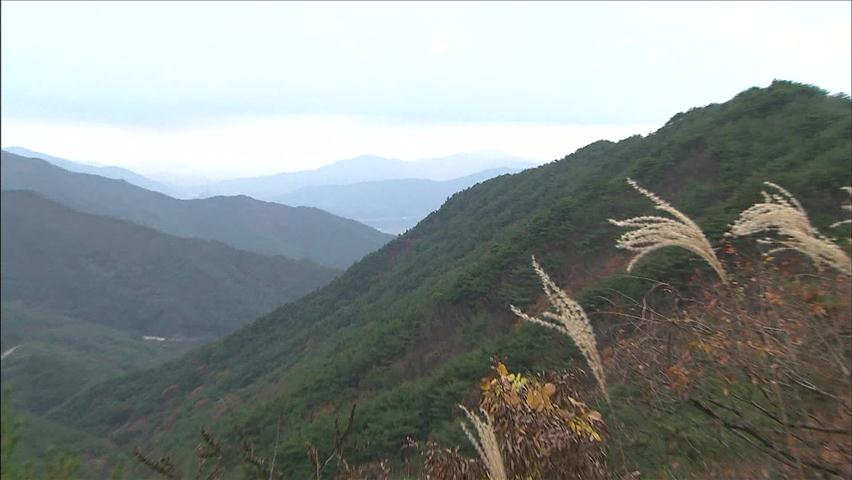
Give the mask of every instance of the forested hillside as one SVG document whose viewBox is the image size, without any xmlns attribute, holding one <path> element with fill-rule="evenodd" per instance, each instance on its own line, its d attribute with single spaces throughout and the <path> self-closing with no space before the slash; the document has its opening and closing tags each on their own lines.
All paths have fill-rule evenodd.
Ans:
<svg viewBox="0 0 852 480">
<path fill-rule="evenodd" d="M 309 470 L 304 447 L 306 439 L 328 452 L 335 420 L 355 401 L 359 408 L 351 439 L 360 448 L 351 455 L 355 461 L 398 456 L 406 437 L 462 443 L 454 405 L 473 393 L 480 378 L 488 372 L 491 356 L 499 356 L 519 372 L 562 365 L 573 354 L 566 341 L 532 327 L 519 327 L 508 304 L 531 309 L 541 305 L 539 281 L 528 265 L 531 254 L 592 313 L 610 297 L 644 292 L 649 286 L 640 277 L 664 278 L 672 282 L 684 274 L 713 275 L 700 261 L 679 252 L 667 252 L 648 261 L 630 277 L 623 274 L 629 256 L 614 247 L 618 230 L 606 220 L 647 213 L 649 209 L 623 181 L 630 176 L 695 219 L 714 241 L 759 194 L 763 181 L 770 180 L 794 191 L 820 227 L 837 220 L 844 195 L 838 188 L 849 185 L 852 160 L 852 120 L 849 97 L 830 96 L 817 88 L 779 81 L 764 89 L 752 88 L 727 101 L 677 114 L 658 131 L 646 137 L 635 136 L 616 143 L 601 140 L 543 167 L 487 181 L 456 195 L 410 231 L 370 255 L 320 291 L 281 308 L 214 345 L 206 346 L 162 367 L 99 385 L 77 396 L 52 413 L 51 417 L 128 446 L 139 444 L 189 455 L 202 424 L 224 434 L 235 424 L 247 427 L 249 436 L 270 452 L 279 418 L 282 435 L 277 459 L 298 477 Z M 642 424 L 648 435 L 662 436 L 664 425 Z M 636 449 L 624 453 L 629 462 L 643 462 Z"/>
<path fill-rule="evenodd" d="M 231 333 L 254 318 L 325 285 L 340 272 L 308 262 L 279 256 L 271 257 L 238 250 L 218 242 L 174 237 L 125 221 L 77 212 L 28 191 L 3 191 L 2 196 L 2 238 L 0 242 L 0 271 L 2 316 L 3 386 L 15 389 L 14 402 L 31 414 L 43 414 L 85 387 L 142 368 L 155 366 L 189 349 Z"/>
<path fill-rule="evenodd" d="M 86 164 L 65 159 L 30 150 L 22 147 L 7 147 L 3 149 L 8 152 L 22 157 L 42 159 L 56 166 L 68 171 L 96 175 L 112 179 L 123 180 L 131 184 L 148 190 L 162 193 L 174 197 L 179 196 L 175 189 L 165 184 L 151 179 L 124 168 L 113 166 L 99 166 Z"/>
<path fill-rule="evenodd" d="M 234 330 L 254 317 L 316 289 L 331 280 L 338 272 L 306 261 L 299 261 L 280 256 L 270 257 L 237 250 L 218 242 L 179 238 L 121 220 L 77 212 L 34 193 L 23 191 L 4 191 L 2 195 L 2 301 L 30 305 L 141 335 L 197 337 L 219 337 Z"/>
<path fill-rule="evenodd" d="M 296 259 L 304 259 L 333 268 L 345 268 L 385 243 L 392 237 L 355 221 L 338 217 L 315 208 L 295 208 L 273 203 L 259 201 L 245 196 L 181 200 L 131 185 L 124 181 L 67 171 L 39 159 L 27 158 L 3 151 L 1 161 L 0 185 L 3 190 L 32 190 L 78 211 L 114 217 L 149 227 L 171 235 L 220 241 L 236 248 L 266 255 L 282 255 Z"/>
</svg>

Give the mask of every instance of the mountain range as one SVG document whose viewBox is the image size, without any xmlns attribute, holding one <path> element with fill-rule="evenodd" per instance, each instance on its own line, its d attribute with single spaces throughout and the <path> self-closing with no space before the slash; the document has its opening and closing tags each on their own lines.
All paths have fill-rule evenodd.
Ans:
<svg viewBox="0 0 852 480">
<path fill-rule="evenodd" d="M 30 191 L 3 191 L 2 196 L 2 298 L 4 302 L 17 301 L 50 309 L 64 314 L 143 335 L 198 337 L 223 336 L 258 315 L 305 294 L 330 281 L 339 272 L 307 261 L 278 256 L 267 256 L 235 249 L 220 242 L 176 237 L 122 220 L 78 212 Z"/>
<path fill-rule="evenodd" d="M 275 203 L 260 201 L 244 196 L 181 200 L 129 184 L 125 181 L 68 171 L 36 158 L 28 158 L 3 151 L 0 161 L 0 187 L 4 190 L 30 190 L 82 212 L 104 215 L 126 220 L 176 236 L 220 241 L 236 248 L 266 255 L 282 255 L 295 259 L 306 259 L 331 268 L 345 268 L 385 243 L 393 237 L 354 221 L 339 217 L 315 208 L 305 207 L 291 207 Z"/>
<path fill-rule="evenodd" d="M 358 416 L 349 440 L 361 448 L 351 453 L 350 461 L 361 462 L 387 457 L 398 460 L 407 438 L 438 440 L 450 445 L 463 443 L 456 405 L 474 392 L 496 356 L 515 371 L 535 371 L 562 366 L 576 354 L 569 341 L 537 328 L 520 325 L 508 309 L 510 304 L 532 312 L 545 303 L 529 258 L 533 254 L 554 279 L 586 307 L 599 328 L 603 350 L 618 319 L 605 315 L 610 296 L 643 294 L 652 284 L 643 279 L 711 275 L 702 263 L 682 252 L 662 252 L 641 265 L 634 275 L 622 275 L 629 256 L 614 247 L 618 230 L 606 220 L 650 213 L 654 207 L 624 184 L 629 176 L 687 213 L 716 241 L 741 210 L 758 200 L 763 181 L 773 181 L 796 193 L 820 228 L 838 219 L 844 195 L 838 188 L 852 184 L 852 111 L 849 98 L 795 83 L 776 81 L 769 87 L 748 89 L 729 101 L 679 113 L 653 134 L 591 144 L 553 163 L 482 182 L 453 196 L 416 226 L 353 266 L 334 282 L 263 317 L 217 343 L 201 347 L 164 366 L 111 380 L 82 392 L 51 412 L 50 418 L 126 446 L 137 445 L 188 454 L 202 424 L 222 435 L 238 424 L 263 455 L 277 445 L 276 457 L 296 478 L 311 474 L 304 447 L 307 440 L 321 451 L 331 451 L 337 417 L 357 402 Z M 656 472 L 673 457 L 649 449 L 669 428 L 639 415 L 632 415 L 634 437 L 623 444 L 628 471 Z M 629 385 L 611 390 L 613 408 L 630 409 L 632 390 Z"/>
<path fill-rule="evenodd" d="M 303 187 L 289 193 L 270 199 L 276 202 L 294 206 L 310 206 L 322 209 L 340 216 L 353 219 L 387 233 L 399 234 L 413 227 L 430 213 L 438 209 L 448 197 L 478 183 L 501 175 L 517 173 L 519 169 L 495 168 L 452 180 L 404 179 L 380 180 L 341 185 L 322 185 L 310 187 Z"/>
<path fill-rule="evenodd" d="M 2 308 L 2 351 L 11 353 L 3 360 L 2 383 L 15 386 L 15 400 L 32 413 L 41 414 L 86 386 L 143 367 L 156 365 L 192 347 L 222 337 L 277 306 L 293 300 L 330 282 L 340 272 L 306 261 L 242 251 L 214 241 L 173 237 L 149 228 L 113 218 L 77 212 L 30 191 L 2 191 L 2 237 L 0 241 L 0 304 Z"/>
<path fill-rule="evenodd" d="M 133 185 L 149 190 L 180 198 L 181 194 L 179 190 L 164 183 L 156 181 L 127 169 L 114 166 L 100 166 L 77 162 L 16 146 L 12 146 L 2 149 L 22 157 L 39 158 L 68 171 L 96 175 L 103 177 L 125 181 Z"/>
<path fill-rule="evenodd" d="M 501 169 L 522 170 L 536 165 L 526 160 L 499 152 L 489 152 L 461 153 L 445 157 L 408 161 L 384 158 L 378 156 L 366 155 L 336 162 L 314 170 L 290 172 L 258 177 L 227 180 L 205 185 L 194 191 L 199 196 L 244 194 L 258 199 L 274 201 L 289 193 L 301 188 L 325 185 L 345 185 L 364 182 L 398 179 L 419 179 L 441 181 L 451 180 L 489 170 L 503 168 Z"/>
<path fill-rule="evenodd" d="M 111 166 L 96 166 L 72 161 L 19 147 L 8 147 L 6 151 L 25 157 L 42 159 L 65 170 L 121 180 L 145 189 L 162 193 L 175 198 L 187 199 L 226 195 L 233 196 L 242 195 L 291 206 L 315 207 L 366 224 L 386 233 L 399 234 L 410 228 L 440 206 L 451 194 L 493 177 L 533 167 L 533 163 L 499 152 L 461 153 L 445 157 L 406 162 L 374 156 L 363 156 L 337 162 L 315 170 L 214 182 L 207 181 L 194 185 L 183 179 L 180 186 L 172 182 L 160 182 L 123 168 Z"/>
</svg>

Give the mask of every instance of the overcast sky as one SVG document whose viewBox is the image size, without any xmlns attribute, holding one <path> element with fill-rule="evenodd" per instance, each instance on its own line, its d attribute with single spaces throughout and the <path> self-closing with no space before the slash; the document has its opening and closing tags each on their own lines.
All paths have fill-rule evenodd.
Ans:
<svg viewBox="0 0 852 480">
<path fill-rule="evenodd" d="M 262 174 L 303 169 L 362 154 L 414 159 L 482 149 L 497 150 L 542 161 L 554 160 L 591 141 L 653 131 L 680 110 L 726 100 L 750 86 L 766 86 L 775 78 L 815 84 L 832 92 L 849 92 L 852 81 L 852 2 L 599 3 L 373 3 L 173 2 L 94 3 L 2 2 L 2 146 L 17 145 L 72 159 L 125 166 L 147 173 L 167 171 L 217 177 Z"/>
</svg>

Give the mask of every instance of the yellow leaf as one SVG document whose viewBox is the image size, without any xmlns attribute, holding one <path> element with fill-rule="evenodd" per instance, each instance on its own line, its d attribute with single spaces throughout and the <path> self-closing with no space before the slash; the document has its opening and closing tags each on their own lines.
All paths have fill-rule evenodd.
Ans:
<svg viewBox="0 0 852 480">
<path fill-rule="evenodd" d="M 544 407 L 543 403 L 543 399 L 537 390 L 530 390 L 527 395 L 527 402 L 530 407 L 531 408 L 537 411 L 541 411 Z"/>
<path fill-rule="evenodd" d="M 522 377 L 520 374 L 516 374 L 515 376 L 511 386 L 512 390 L 517 391 L 515 392 L 520 391 L 523 386 L 527 383 L 527 379 Z"/>
<path fill-rule="evenodd" d="M 497 369 L 498 373 L 502 376 L 508 376 L 509 373 L 505 365 L 501 362 L 499 363 L 498 364 Z"/>
</svg>

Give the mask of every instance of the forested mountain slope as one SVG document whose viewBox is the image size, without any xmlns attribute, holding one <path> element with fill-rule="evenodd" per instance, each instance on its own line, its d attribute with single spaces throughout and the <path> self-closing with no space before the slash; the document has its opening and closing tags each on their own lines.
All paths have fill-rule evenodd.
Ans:
<svg viewBox="0 0 852 480">
<path fill-rule="evenodd" d="M 282 255 L 297 259 L 304 259 L 334 268 L 345 268 L 368 253 L 380 247 L 392 237 L 355 221 L 338 217 L 318 209 L 305 207 L 295 208 L 273 203 L 259 201 L 245 196 L 181 200 L 131 185 L 124 181 L 67 171 L 39 159 L 27 158 L 3 151 L 0 160 L 0 186 L 4 190 L 31 190 L 79 211 L 123 219 L 173 235 L 219 241 L 239 249 L 267 255 Z"/>
<path fill-rule="evenodd" d="M 77 162 L 57 157 L 34 151 L 21 147 L 5 147 L 3 150 L 23 157 L 38 158 L 68 171 L 96 175 L 103 177 L 114 179 L 123 180 L 131 184 L 145 189 L 162 193 L 171 196 L 177 196 L 175 189 L 163 183 L 151 179 L 130 170 L 124 168 L 113 166 L 100 166 Z"/>
<path fill-rule="evenodd" d="M 308 468 L 303 442 L 309 440 L 328 452 L 334 421 L 355 400 L 359 406 L 352 442 L 361 446 L 354 461 L 397 455 L 405 437 L 461 440 L 455 405 L 472 391 L 489 367 L 489 356 L 500 355 L 516 372 L 562 364 L 570 354 L 567 341 L 535 328 L 519 326 L 507 307 L 510 303 L 535 312 L 540 306 L 540 288 L 528 261 L 533 253 L 556 280 L 593 312 L 603 296 L 636 288 L 636 281 L 623 276 L 627 255 L 613 246 L 618 230 L 606 220 L 651 212 L 650 205 L 623 182 L 631 176 L 694 218 L 711 237 L 718 238 L 739 212 L 758 199 L 762 181 L 771 180 L 793 191 L 822 227 L 837 219 L 852 165 L 852 118 L 849 97 L 830 96 L 817 88 L 779 81 L 767 88 L 746 90 L 729 101 L 678 114 L 654 134 L 613 142 L 598 141 L 560 160 L 519 174 L 496 178 L 455 195 L 413 229 L 367 257 L 323 289 L 275 311 L 217 344 L 199 349 L 163 367 L 93 387 L 53 412 L 53 418 L 114 439 L 121 444 L 140 444 L 189 453 L 201 424 L 225 433 L 234 422 L 246 426 L 258 444 L 272 449 L 280 416 L 282 438 L 277 460 L 298 473 Z M 655 257 L 638 270 L 638 275 L 671 277 L 676 271 L 704 271 L 705 266 L 688 255 L 673 252 Z"/>
<path fill-rule="evenodd" d="M 235 249 L 218 242 L 174 237 L 126 221 L 78 212 L 29 191 L 3 191 L 2 196 L 2 301 L 20 303 L 140 335 L 197 337 L 201 338 L 220 337 L 236 329 L 255 317 L 308 293 L 329 282 L 338 272 L 306 261 L 293 260 L 282 256 L 266 256 Z"/>
</svg>

